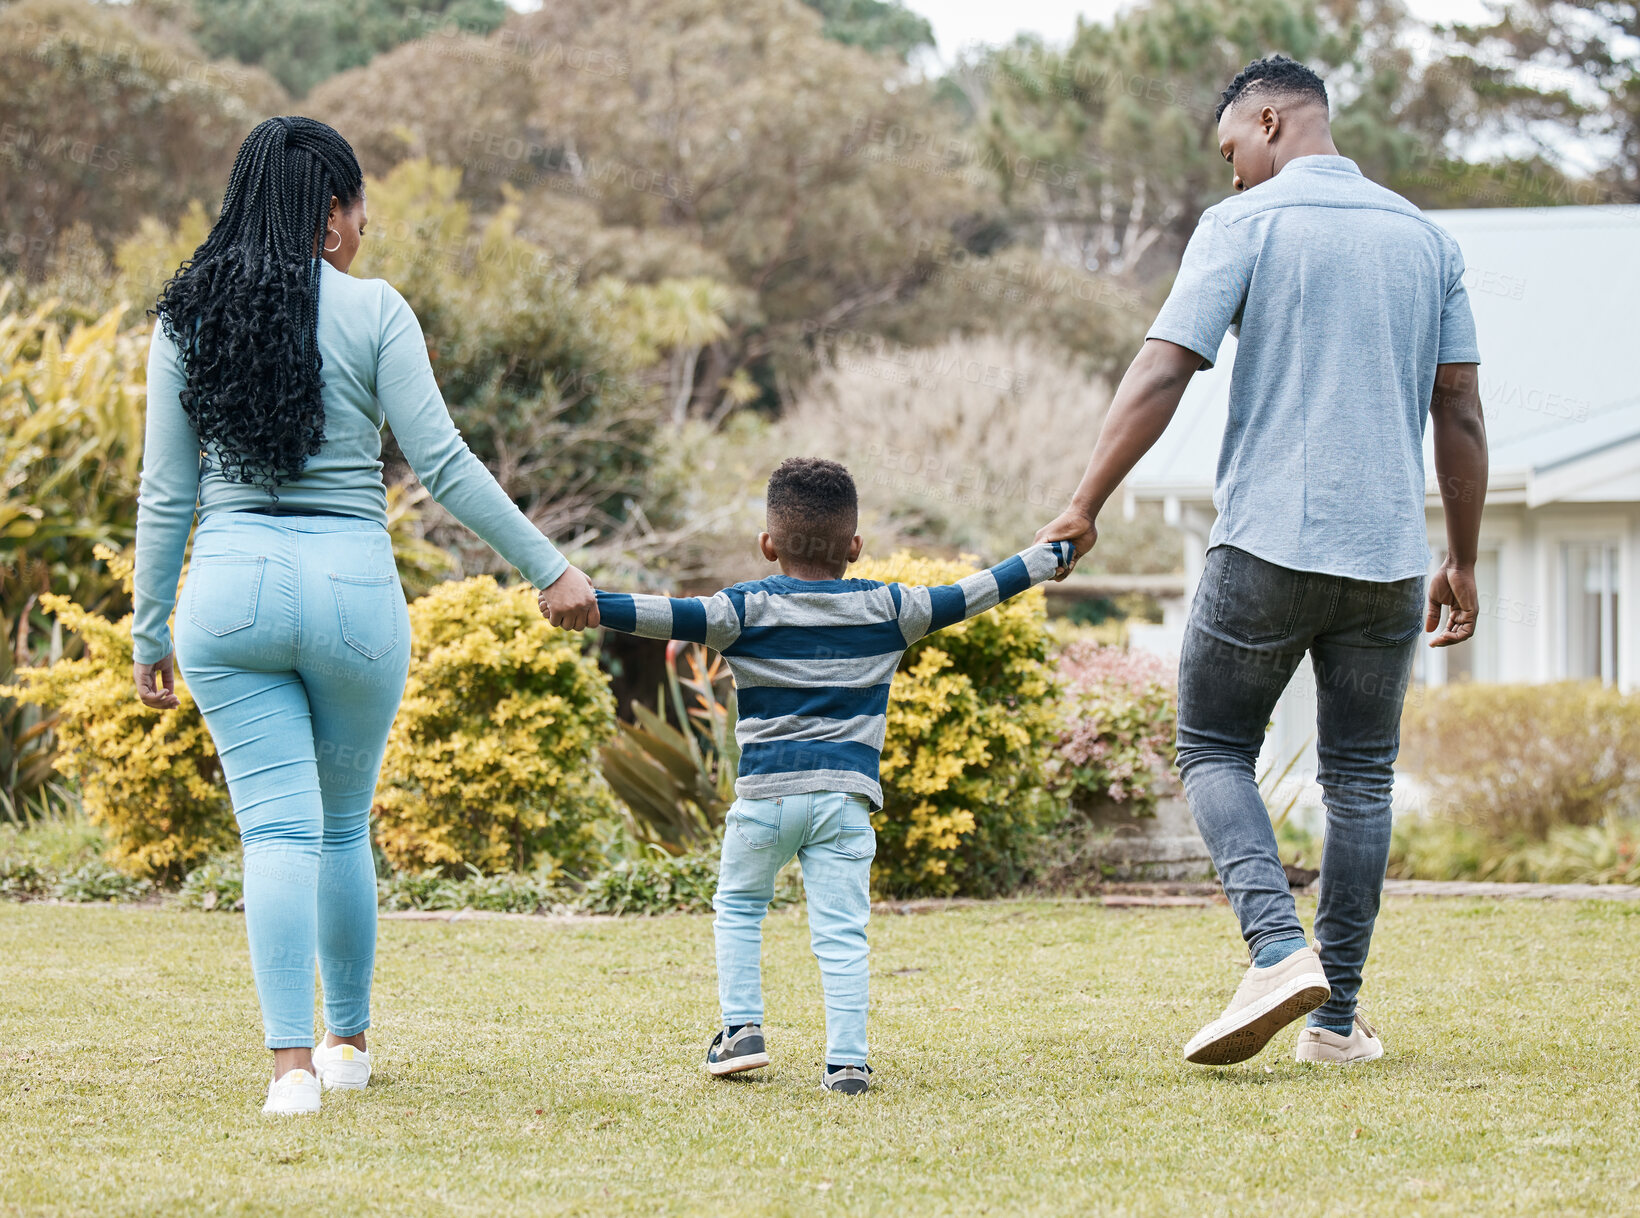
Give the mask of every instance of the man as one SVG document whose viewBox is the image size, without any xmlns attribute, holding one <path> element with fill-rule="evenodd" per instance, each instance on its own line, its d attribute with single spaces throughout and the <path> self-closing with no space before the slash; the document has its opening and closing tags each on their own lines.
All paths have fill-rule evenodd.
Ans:
<svg viewBox="0 0 1640 1218">
<path fill-rule="evenodd" d="M 1441 647 L 1471 638 L 1478 608 L 1473 574 L 1488 457 L 1476 375 L 1479 357 L 1458 244 L 1401 197 L 1366 180 L 1332 143 L 1325 86 L 1314 71 L 1276 55 L 1249 64 L 1225 89 L 1217 115 L 1221 155 L 1233 166 L 1235 195 L 1205 211 L 1187 248 L 1175 285 L 1115 396 L 1085 476 L 1066 511 L 1038 534 L 1037 541 L 1070 539 L 1081 555 L 1096 543 L 1096 516 L 1141 455 L 1162 435 L 1194 371 L 1212 366 L 1227 328 L 1239 334 L 1214 497 L 1218 514 L 1180 658 L 1178 761 L 1190 805 L 1248 945 L 1253 963 L 1225 1011 L 1184 1046 L 1188 1061 L 1223 1065 L 1251 1058 L 1286 1024 L 1308 1014 L 1297 1048 L 1300 1061 L 1347 1063 L 1380 1058 L 1382 1042 L 1355 1010 L 1391 841 L 1392 767 L 1398 753 L 1400 713 L 1421 625 Z M 1255 777 L 1255 764 L 1273 706 L 1307 651 L 1318 686 L 1317 753 L 1327 815 L 1313 950 L 1306 942 Z M 1427 587 L 1422 434 L 1426 415 L 1433 427 L 1436 470 L 1446 516 L 1448 552 Z"/>
</svg>

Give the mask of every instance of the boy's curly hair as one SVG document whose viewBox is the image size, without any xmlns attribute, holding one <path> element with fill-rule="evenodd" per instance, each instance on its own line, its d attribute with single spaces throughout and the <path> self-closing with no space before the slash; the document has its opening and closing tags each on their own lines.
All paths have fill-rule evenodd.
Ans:
<svg viewBox="0 0 1640 1218">
<path fill-rule="evenodd" d="M 846 551 L 858 525 L 858 493 L 848 469 L 836 462 L 819 458 L 788 458 L 777 467 L 769 479 L 766 495 L 767 526 L 781 552 L 796 558 L 827 556 L 833 558 Z"/>
</svg>

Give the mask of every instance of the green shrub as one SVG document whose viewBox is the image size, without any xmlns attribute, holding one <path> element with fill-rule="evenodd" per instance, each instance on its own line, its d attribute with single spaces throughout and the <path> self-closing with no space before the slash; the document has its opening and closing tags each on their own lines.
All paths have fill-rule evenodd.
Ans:
<svg viewBox="0 0 1640 1218">
<path fill-rule="evenodd" d="M 132 648 L 129 617 L 114 622 L 61 596 L 46 596 L 41 601 L 85 645 L 84 657 L 17 671 L 17 684 L 0 693 L 56 710 L 62 751 L 54 762 L 61 773 L 79 782 L 81 801 L 90 820 L 104 830 L 108 859 L 128 875 L 143 878 L 179 877 L 211 853 L 236 845 L 237 836 L 227 793 L 209 734 L 184 682 L 177 680 L 178 709 L 161 712 L 146 709 L 136 698 L 131 680 Z M 97 551 L 130 591 L 131 563 L 103 547 Z"/>
<path fill-rule="evenodd" d="M 4 858 L 0 860 L 0 898 L 19 900 L 36 899 L 49 896 L 55 888 L 57 880 L 56 876 L 40 868 L 36 863 L 28 859 Z"/>
<path fill-rule="evenodd" d="M 593 823 L 619 816 L 610 792 L 597 768 L 598 749 L 615 734 L 613 697 L 582 636 L 557 630 L 543 620 L 530 587 L 501 588 L 489 576 L 441 585 L 411 605 L 412 661 L 405 697 L 389 738 L 378 795 L 377 841 L 394 869 L 417 872 L 584 870 L 598 859 Z"/>
<path fill-rule="evenodd" d="M 81 903 L 107 903 L 140 899 L 151 891 L 153 886 L 148 880 L 135 878 L 99 860 L 84 865 L 58 883 L 55 894 L 60 900 Z"/>
<path fill-rule="evenodd" d="M 542 874 L 513 874 L 485 875 L 472 867 L 465 876 L 450 876 L 434 872 L 393 874 L 378 881 L 378 899 L 382 910 L 475 910 L 512 913 L 533 913 L 560 908 L 565 904 L 565 894 L 553 876 Z"/>
<path fill-rule="evenodd" d="M 178 894 L 178 903 L 181 908 L 206 912 L 214 911 L 229 912 L 243 911 L 244 905 L 243 866 L 237 858 L 225 857 L 211 860 L 189 872 L 182 882 Z"/>
<path fill-rule="evenodd" d="M 1177 709 L 1172 668 L 1157 657 L 1078 639 L 1063 648 L 1057 669 L 1064 684 L 1061 725 L 1049 766 L 1056 789 L 1066 793 L 1079 811 L 1116 806 L 1134 817 L 1155 816 L 1155 805 L 1174 762 Z"/>
<path fill-rule="evenodd" d="M 1394 878 L 1549 883 L 1640 883 L 1640 820 L 1611 819 L 1596 825 L 1559 825 L 1539 841 L 1518 833 L 1500 838 L 1470 826 L 1438 818 L 1407 818 L 1397 821 L 1393 831 L 1388 874 Z"/>
<path fill-rule="evenodd" d="M 585 912 L 601 914 L 657 914 L 671 912 L 710 912 L 718 874 L 718 857 L 712 853 L 697 853 L 679 856 L 657 854 L 652 857 L 618 861 L 591 878 L 577 904 Z"/>
<path fill-rule="evenodd" d="M 1640 812 L 1640 701 L 1592 681 L 1539 685 L 1496 685 L 1467 683 L 1419 691 L 1408 700 L 1402 723 L 1401 765 L 1428 785 L 1434 809 L 1443 817 L 1496 838 L 1544 839 L 1556 825 L 1596 825 L 1610 815 L 1633 816 Z"/>
<path fill-rule="evenodd" d="M 904 655 L 894 682 L 881 770 L 886 806 L 871 818 L 879 834 L 873 884 L 884 894 L 986 895 L 1010 890 L 1023 880 L 1028 854 L 1052 810 L 1043 767 L 1060 727 L 1055 688 L 1049 667 L 1043 593 L 1034 589 L 986 613 L 918 641 Z M 974 571 L 965 563 L 920 559 L 901 552 L 890 559 L 862 562 L 854 573 L 861 577 L 926 585 L 950 583 Z"/>
</svg>

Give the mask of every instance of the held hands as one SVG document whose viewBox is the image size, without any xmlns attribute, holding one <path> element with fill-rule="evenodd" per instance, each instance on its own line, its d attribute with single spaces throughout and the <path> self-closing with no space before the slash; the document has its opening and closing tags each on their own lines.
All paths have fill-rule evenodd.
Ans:
<svg viewBox="0 0 1640 1218">
<path fill-rule="evenodd" d="M 600 620 L 595 591 L 591 583 L 581 571 L 571 565 L 555 581 L 538 593 L 538 607 L 552 625 L 565 629 L 578 631 L 598 627 Z"/>
<path fill-rule="evenodd" d="M 1434 632 L 1441 623 L 1443 605 L 1448 609 L 1446 626 L 1429 641 L 1431 647 L 1443 647 L 1462 642 L 1472 637 L 1478 620 L 1478 597 L 1472 568 L 1448 564 L 1441 567 L 1430 581 L 1425 626 L 1425 632 Z"/>
<path fill-rule="evenodd" d="M 176 709 L 180 704 L 175 692 L 174 655 L 168 655 L 154 664 L 136 662 L 133 666 L 133 675 L 138 697 L 145 706 L 155 709 L 165 710 Z"/>
<path fill-rule="evenodd" d="M 1074 544 L 1075 553 L 1070 565 L 1062 568 L 1054 577 L 1055 582 L 1061 581 L 1074 570 L 1075 562 L 1093 548 L 1097 539 L 1097 530 L 1092 518 L 1080 509 L 1073 506 L 1067 509 L 1035 535 L 1034 541 L 1039 544 L 1055 541 L 1068 540 Z"/>
</svg>

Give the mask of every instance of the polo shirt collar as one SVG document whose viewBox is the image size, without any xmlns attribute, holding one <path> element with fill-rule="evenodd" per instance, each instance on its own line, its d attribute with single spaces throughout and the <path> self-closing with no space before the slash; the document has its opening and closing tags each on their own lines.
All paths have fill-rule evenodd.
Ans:
<svg viewBox="0 0 1640 1218">
<path fill-rule="evenodd" d="M 1284 166 L 1282 173 L 1294 168 L 1338 171 L 1351 173 L 1361 177 L 1361 172 L 1357 164 L 1351 159 L 1342 155 L 1320 154 L 1312 154 L 1292 159 Z"/>
</svg>

